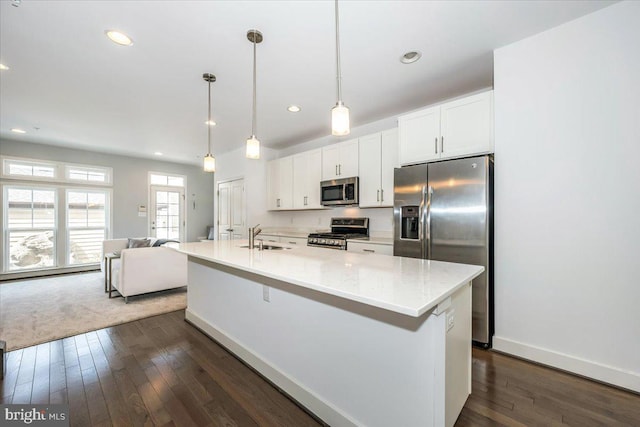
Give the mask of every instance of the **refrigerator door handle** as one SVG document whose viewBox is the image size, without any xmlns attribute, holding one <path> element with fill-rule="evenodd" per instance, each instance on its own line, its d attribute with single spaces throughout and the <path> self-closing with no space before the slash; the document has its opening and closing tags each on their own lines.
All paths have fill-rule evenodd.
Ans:
<svg viewBox="0 0 640 427">
<path fill-rule="evenodd" d="M 431 209 L 433 190 L 433 186 L 428 186 L 426 194 L 426 237 L 425 235 L 426 243 L 426 259 L 431 259 L 431 215 Z"/>
<path fill-rule="evenodd" d="M 426 197 L 427 187 L 423 185 L 421 192 L 421 199 L 419 207 L 419 212 L 420 218 L 418 222 L 418 235 L 420 243 L 420 258 L 425 259 L 425 237 L 424 233 L 425 227 L 424 215 L 425 213 Z"/>
</svg>

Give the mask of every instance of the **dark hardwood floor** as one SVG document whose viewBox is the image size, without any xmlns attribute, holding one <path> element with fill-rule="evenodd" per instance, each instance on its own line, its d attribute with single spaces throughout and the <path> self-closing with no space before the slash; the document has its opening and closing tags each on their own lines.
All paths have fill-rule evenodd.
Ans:
<svg viewBox="0 0 640 427">
<path fill-rule="evenodd" d="M 0 403 L 69 403 L 72 426 L 114 426 L 137 425 L 180 426 L 316 426 L 321 424 L 283 395 L 270 384 L 184 320 L 183 310 L 9 352 L 6 378 L 0 382 Z M 493 352 L 473 349 L 473 392 L 455 426 L 544 426 L 563 425 L 586 426 L 640 426 L 640 396 Z"/>
</svg>

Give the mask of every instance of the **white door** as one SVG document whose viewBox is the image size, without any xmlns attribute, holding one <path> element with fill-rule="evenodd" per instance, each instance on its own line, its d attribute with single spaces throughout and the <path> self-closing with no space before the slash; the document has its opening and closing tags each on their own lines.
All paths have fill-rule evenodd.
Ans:
<svg viewBox="0 0 640 427">
<path fill-rule="evenodd" d="M 398 156 L 398 129 L 391 129 L 382 132 L 381 143 L 381 179 L 380 202 L 380 206 L 388 206 L 393 207 L 394 203 L 394 168 L 399 167 Z"/>
<path fill-rule="evenodd" d="M 422 110 L 399 117 L 398 121 L 399 131 L 399 162 L 404 165 L 417 163 L 440 158 L 440 148 L 439 144 L 440 130 L 440 106 L 436 106 L 428 109 Z"/>
<path fill-rule="evenodd" d="M 235 180 L 218 183 L 217 195 L 218 216 L 217 224 L 218 228 L 218 240 L 228 240 L 245 238 L 245 229 L 244 182 L 243 178 Z"/>
<path fill-rule="evenodd" d="M 339 163 L 338 167 L 339 177 L 342 178 L 356 177 L 359 173 L 359 168 L 358 153 L 359 141 L 358 139 L 354 139 L 339 144 Z"/>
<path fill-rule="evenodd" d="M 166 239 L 184 241 L 185 237 L 185 201 L 184 188 L 151 185 L 150 215 L 150 237 L 155 237 L 161 239 Z"/>
<path fill-rule="evenodd" d="M 359 182 L 359 203 L 360 207 L 366 207 L 379 206 L 381 198 L 381 133 L 377 133 L 360 138 L 359 143 L 359 163 L 360 167 Z"/>
<path fill-rule="evenodd" d="M 493 91 L 489 91 L 444 104 L 441 107 L 441 133 L 442 137 L 440 150 L 442 158 L 457 157 L 478 153 L 493 152 Z"/>
</svg>

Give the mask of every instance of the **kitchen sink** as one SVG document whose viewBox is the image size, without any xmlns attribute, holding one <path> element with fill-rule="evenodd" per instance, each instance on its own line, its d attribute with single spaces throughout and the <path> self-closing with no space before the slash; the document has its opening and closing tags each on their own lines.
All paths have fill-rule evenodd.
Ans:
<svg viewBox="0 0 640 427">
<path fill-rule="evenodd" d="M 263 250 L 287 250 L 291 249 L 290 247 L 278 246 L 266 244 L 263 245 Z M 249 248 L 249 245 L 241 245 L 240 248 Z M 254 245 L 254 249 L 259 249 L 258 245 Z"/>
</svg>

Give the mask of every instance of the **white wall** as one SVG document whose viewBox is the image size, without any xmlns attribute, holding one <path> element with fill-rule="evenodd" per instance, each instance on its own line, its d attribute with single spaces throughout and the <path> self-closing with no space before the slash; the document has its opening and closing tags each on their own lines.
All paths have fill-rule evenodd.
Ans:
<svg viewBox="0 0 640 427">
<path fill-rule="evenodd" d="M 495 51 L 495 282 L 496 332 L 494 348 L 634 390 L 640 391 L 640 18 L 640 2 L 623 2 Z"/>
</svg>

